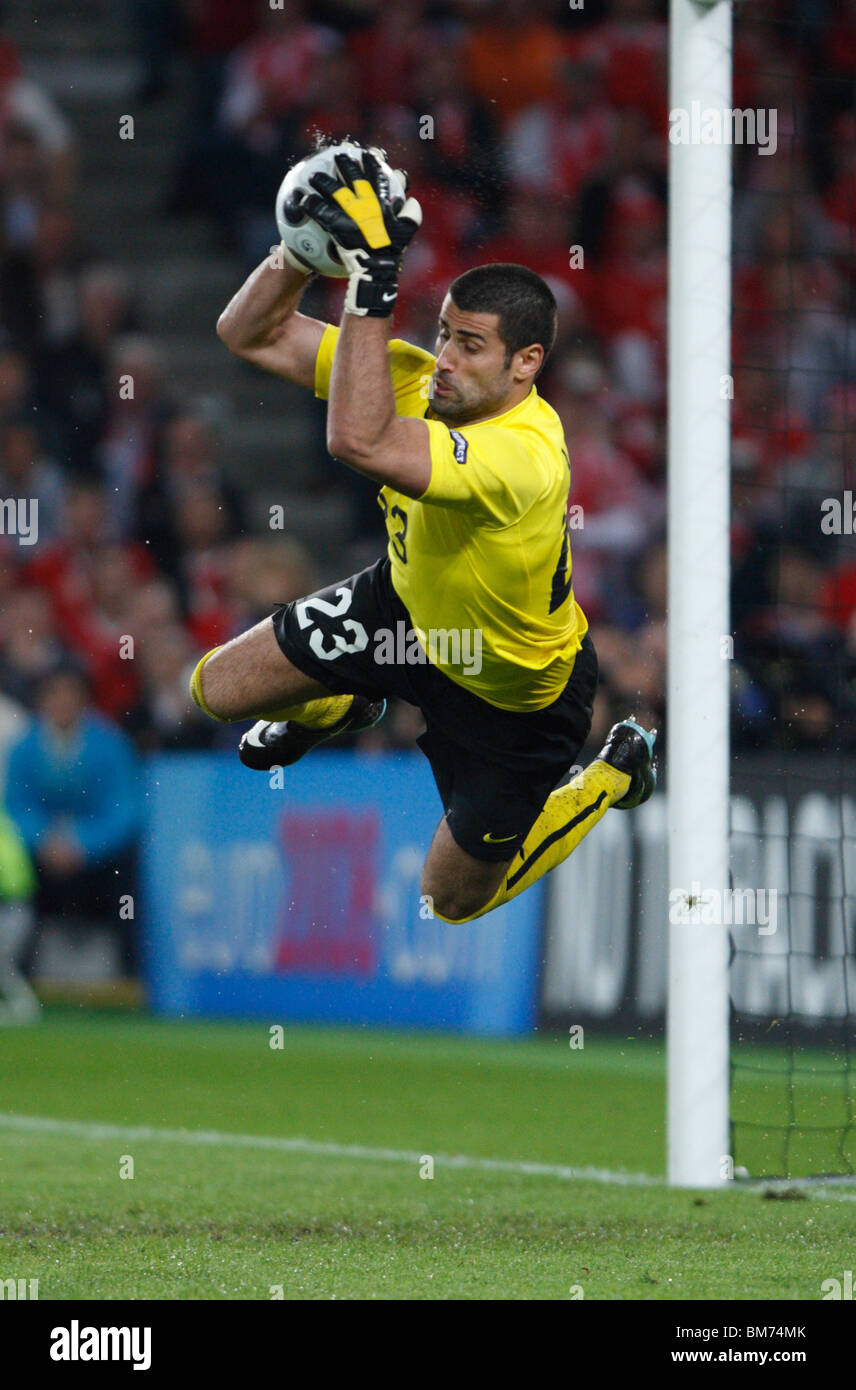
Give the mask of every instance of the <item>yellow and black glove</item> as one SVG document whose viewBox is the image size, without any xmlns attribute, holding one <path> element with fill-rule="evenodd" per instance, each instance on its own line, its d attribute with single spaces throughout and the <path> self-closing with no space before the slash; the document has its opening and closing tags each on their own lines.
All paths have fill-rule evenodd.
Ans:
<svg viewBox="0 0 856 1390">
<path fill-rule="evenodd" d="M 344 308 L 351 314 L 387 317 L 392 313 L 395 305 L 403 253 L 422 221 L 421 207 L 413 197 L 392 196 L 388 173 L 377 156 L 385 159 L 384 152 L 378 149 L 365 149 L 358 160 L 345 152 L 335 155 L 334 162 L 339 177 L 320 172 L 310 177 L 309 183 L 315 191 L 302 199 L 302 207 L 333 239 L 349 278 Z M 406 175 L 397 170 L 407 191 Z"/>
</svg>

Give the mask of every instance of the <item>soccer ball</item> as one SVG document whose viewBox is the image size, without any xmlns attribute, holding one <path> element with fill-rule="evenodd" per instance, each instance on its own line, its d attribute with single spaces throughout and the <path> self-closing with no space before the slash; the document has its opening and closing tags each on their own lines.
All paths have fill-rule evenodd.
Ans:
<svg viewBox="0 0 856 1390">
<path fill-rule="evenodd" d="M 358 161 L 363 152 L 361 147 L 348 141 L 322 148 L 292 167 L 284 178 L 277 194 L 275 212 L 278 229 L 284 244 L 300 263 L 323 276 L 343 279 L 348 273 L 329 234 L 310 217 L 296 209 L 294 203 L 313 190 L 308 179 L 318 171 L 337 177 L 334 155 L 345 151 Z M 393 204 L 406 199 L 406 191 L 400 176 L 383 157 L 379 162 L 389 181 L 389 201 Z"/>
</svg>

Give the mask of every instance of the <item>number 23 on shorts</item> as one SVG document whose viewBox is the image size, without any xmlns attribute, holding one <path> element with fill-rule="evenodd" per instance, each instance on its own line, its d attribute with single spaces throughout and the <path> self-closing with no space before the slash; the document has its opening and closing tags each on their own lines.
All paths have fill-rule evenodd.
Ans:
<svg viewBox="0 0 856 1390">
<path fill-rule="evenodd" d="M 353 593 L 348 587 L 341 587 L 336 590 L 337 603 L 333 603 L 319 596 L 312 596 L 297 603 L 295 609 L 300 629 L 312 628 L 309 640 L 309 646 L 315 656 L 323 660 L 333 660 L 345 653 L 356 653 L 364 650 L 368 644 L 368 634 L 364 626 L 355 619 L 343 618 L 352 603 Z M 326 619 L 339 619 L 340 632 L 335 630 L 336 624 L 324 621 Z M 312 611 L 321 615 L 321 619 L 313 622 Z M 330 640 L 332 646 L 326 646 L 326 639 Z"/>
</svg>

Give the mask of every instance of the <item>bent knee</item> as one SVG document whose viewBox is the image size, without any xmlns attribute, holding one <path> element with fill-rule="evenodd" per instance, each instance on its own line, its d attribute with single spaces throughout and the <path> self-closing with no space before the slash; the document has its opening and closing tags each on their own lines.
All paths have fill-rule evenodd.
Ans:
<svg viewBox="0 0 856 1390">
<path fill-rule="evenodd" d="M 450 923 L 464 922 L 482 910 L 494 895 L 495 889 L 489 892 L 435 884 L 432 890 L 430 880 L 423 880 L 421 891 L 424 904 L 430 908 L 432 914 Z"/>
</svg>

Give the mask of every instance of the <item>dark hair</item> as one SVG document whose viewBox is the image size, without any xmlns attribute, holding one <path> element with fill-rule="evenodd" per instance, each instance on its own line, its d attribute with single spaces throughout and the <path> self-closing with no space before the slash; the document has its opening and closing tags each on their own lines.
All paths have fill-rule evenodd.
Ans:
<svg viewBox="0 0 856 1390">
<path fill-rule="evenodd" d="M 63 652 L 54 659 L 46 670 L 41 673 L 36 684 L 37 695 L 41 696 L 46 688 L 50 686 L 56 680 L 69 679 L 74 680 L 82 686 L 88 699 L 92 696 L 92 682 L 88 671 L 79 659 L 67 652 Z"/>
<path fill-rule="evenodd" d="M 545 349 L 542 368 L 555 343 L 557 331 L 557 305 L 555 297 L 546 282 L 536 273 L 521 265 L 510 263 L 495 263 L 475 267 L 458 276 L 449 287 L 449 293 L 456 307 L 466 312 L 496 313 L 499 318 L 498 333 L 506 348 L 505 367 L 509 366 L 513 355 L 523 348 L 538 343 Z"/>
</svg>

